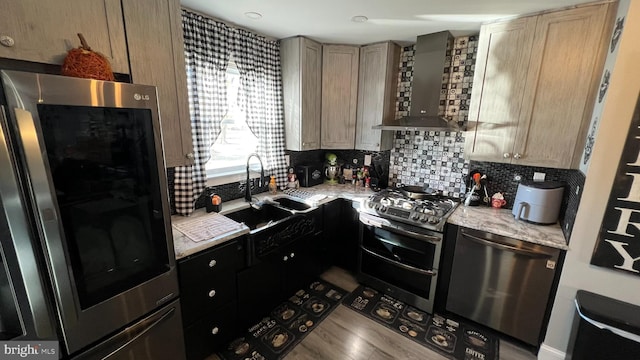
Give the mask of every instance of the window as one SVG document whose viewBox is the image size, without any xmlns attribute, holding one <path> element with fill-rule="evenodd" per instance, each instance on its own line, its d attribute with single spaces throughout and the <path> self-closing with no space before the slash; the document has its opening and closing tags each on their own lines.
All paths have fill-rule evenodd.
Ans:
<svg viewBox="0 0 640 360">
<path fill-rule="evenodd" d="M 258 144 L 258 137 L 252 132 L 247 123 L 247 117 L 245 112 L 239 105 L 238 93 L 241 86 L 240 78 L 240 74 L 232 56 L 230 56 L 226 72 L 227 104 L 227 110 L 220 124 L 221 130 L 210 149 L 210 160 L 206 163 L 207 177 L 209 178 L 226 176 L 245 172 L 245 168 L 247 159 L 250 154 L 256 152 Z"/>
</svg>

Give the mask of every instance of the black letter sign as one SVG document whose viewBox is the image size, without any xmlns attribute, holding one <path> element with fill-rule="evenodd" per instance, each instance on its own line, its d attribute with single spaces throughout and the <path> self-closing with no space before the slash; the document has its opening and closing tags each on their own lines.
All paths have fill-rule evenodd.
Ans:
<svg viewBox="0 0 640 360">
<path fill-rule="evenodd" d="M 598 239 L 591 260 L 591 264 L 629 272 L 640 275 L 640 99 L 639 97 L 624 147 L 606 209 Z"/>
</svg>

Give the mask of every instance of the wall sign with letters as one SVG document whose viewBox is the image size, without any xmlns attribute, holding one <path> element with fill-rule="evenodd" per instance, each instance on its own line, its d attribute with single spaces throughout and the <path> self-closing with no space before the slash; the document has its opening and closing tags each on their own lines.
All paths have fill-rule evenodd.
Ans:
<svg viewBox="0 0 640 360">
<path fill-rule="evenodd" d="M 609 198 L 599 234 L 591 260 L 591 264 L 640 275 L 640 97 L 639 97 L 627 137 Z"/>
</svg>

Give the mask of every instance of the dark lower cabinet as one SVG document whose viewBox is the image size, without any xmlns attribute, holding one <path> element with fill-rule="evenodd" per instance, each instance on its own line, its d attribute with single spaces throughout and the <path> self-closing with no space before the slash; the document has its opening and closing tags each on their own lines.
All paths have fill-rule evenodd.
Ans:
<svg viewBox="0 0 640 360">
<path fill-rule="evenodd" d="M 358 244 L 359 225 L 358 212 L 353 206 L 353 201 L 344 199 L 337 199 L 324 205 L 323 211 L 324 223 L 323 235 L 328 249 L 331 264 L 338 266 L 353 273 L 357 272 Z"/>
<path fill-rule="evenodd" d="M 237 309 L 235 301 L 218 308 L 214 311 L 209 313 L 193 323 L 184 330 L 185 342 L 186 350 L 188 359 L 196 359 L 200 360 L 206 358 L 214 352 L 221 350 L 226 344 L 236 336 L 240 329 L 237 322 Z"/>
<path fill-rule="evenodd" d="M 289 244 L 282 246 L 263 256 L 251 266 L 238 272 L 238 290 L 239 324 L 244 328 L 251 326 L 265 316 L 280 303 L 290 297 L 298 290 L 307 286 L 326 268 L 325 259 L 321 254 L 323 238 L 321 231 L 311 235 L 302 237 Z"/>
<path fill-rule="evenodd" d="M 237 294 L 236 276 L 238 269 L 243 267 L 245 258 L 242 238 L 232 241 L 179 260 L 178 264 L 182 309 L 182 313 L 187 359 L 202 359 L 217 351 L 238 332 L 237 309 Z"/>
</svg>

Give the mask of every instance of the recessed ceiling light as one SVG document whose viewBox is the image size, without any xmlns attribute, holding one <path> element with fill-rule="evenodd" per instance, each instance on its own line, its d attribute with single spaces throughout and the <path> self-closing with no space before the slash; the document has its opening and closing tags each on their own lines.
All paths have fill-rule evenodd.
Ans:
<svg viewBox="0 0 640 360">
<path fill-rule="evenodd" d="M 359 23 L 362 23 L 368 21 L 368 17 L 362 15 L 358 15 L 351 18 L 351 21 Z"/>
<path fill-rule="evenodd" d="M 257 12 L 245 12 L 244 15 L 249 18 L 254 20 L 258 20 L 262 18 L 262 14 L 261 14 Z"/>
</svg>

